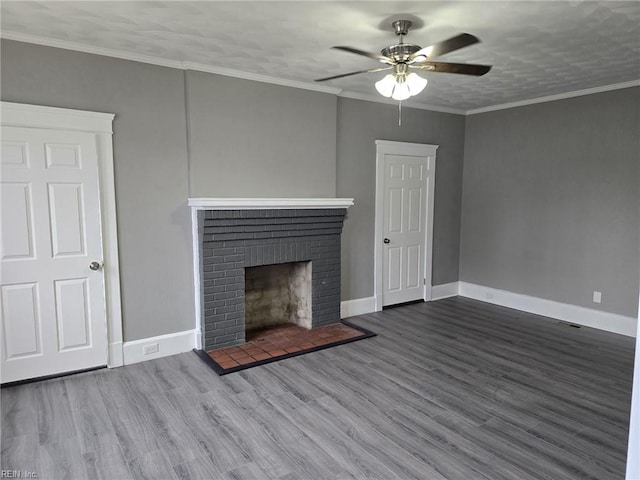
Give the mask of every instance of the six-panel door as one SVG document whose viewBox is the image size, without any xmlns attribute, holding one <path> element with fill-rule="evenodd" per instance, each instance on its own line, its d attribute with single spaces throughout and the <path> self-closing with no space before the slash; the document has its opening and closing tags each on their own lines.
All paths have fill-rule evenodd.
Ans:
<svg viewBox="0 0 640 480">
<path fill-rule="evenodd" d="M 429 158 L 422 156 L 398 155 L 384 154 L 384 207 L 383 234 L 385 238 L 383 256 L 383 290 L 384 306 L 422 299 L 424 292 L 426 202 L 428 185 L 427 178 L 429 171 Z"/>
<path fill-rule="evenodd" d="M 90 262 L 102 263 L 101 226 L 96 135 L 88 133 L 26 128 L 2 127 L 1 182 L 0 307 L 2 333 L 1 358 L 1 383 L 106 365 L 107 360 L 107 336 L 103 273 L 89 269 Z"/>
</svg>

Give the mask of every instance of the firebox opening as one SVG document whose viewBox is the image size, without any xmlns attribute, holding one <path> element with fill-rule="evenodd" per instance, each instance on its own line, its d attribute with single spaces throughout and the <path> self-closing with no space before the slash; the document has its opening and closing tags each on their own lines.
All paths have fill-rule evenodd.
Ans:
<svg viewBox="0 0 640 480">
<path fill-rule="evenodd" d="M 312 322 L 312 278 L 311 261 L 306 261 L 253 267 L 246 267 L 245 272 L 245 331 L 249 332 L 285 323 L 291 323 L 311 330 Z"/>
</svg>

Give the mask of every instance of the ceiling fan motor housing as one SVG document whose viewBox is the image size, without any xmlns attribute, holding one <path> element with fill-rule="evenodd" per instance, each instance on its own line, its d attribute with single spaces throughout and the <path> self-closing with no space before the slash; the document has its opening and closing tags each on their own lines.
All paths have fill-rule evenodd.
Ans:
<svg viewBox="0 0 640 480">
<path fill-rule="evenodd" d="M 400 43 L 398 44 L 387 47 L 381 50 L 382 55 L 392 59 L 397 63 L 403 63 L 409 60 L 409 58 L 412 54 L 421 49 L 421 47 L 417 45 L 404 43 L 404 39 L 403 37 L 407 35 L 409 30 L 412 25 L 412 22 L 408 20 L 395 20 L 392 24 L 396 35 L 400 37 Z"/>
<path fill-rule="evenodd" d="M 406 62 L 412 54 L 416 52 L 422 48 L 417 45 L 413 44 L 401 43 L 402 44 L 393 45 L 385 48 L 380 51 L 382 55 L 392 59 L 397 62 Z"/>
</svg>

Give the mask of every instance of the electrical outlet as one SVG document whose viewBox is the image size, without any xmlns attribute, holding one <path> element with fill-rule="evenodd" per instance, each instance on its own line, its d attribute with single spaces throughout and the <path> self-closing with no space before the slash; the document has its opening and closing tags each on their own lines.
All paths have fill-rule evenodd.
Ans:
<svg viewBox="0 0 640 480">
<path fill-rule="evenodd" d="M 158 343 L 154 343 L 152 344 L 146 345 L 143 347 L 143 351 L 144 355 L 148 355 L 150 354 L 157 353 L 159 350 L 159 345 Z"/>
<path fill-rule="evenodd" d="M 594 291 L 593 294 L 593 302 L 596 303 L 600 304 L 602 299 L 602 293 L 599 291 Z"/>
</svg>

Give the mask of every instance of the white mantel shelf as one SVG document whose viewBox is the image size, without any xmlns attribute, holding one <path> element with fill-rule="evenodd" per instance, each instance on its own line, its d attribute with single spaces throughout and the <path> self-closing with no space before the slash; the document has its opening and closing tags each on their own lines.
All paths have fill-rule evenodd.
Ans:
<svg viewBox="0 0 640 480">
<path fill-rule="evenodd" d="M 195 210 L 249 210 L 272 209 L 319 209 L 342 208 L 348 208 L 354 204 L 354 198 L 188 198 L 188 206 Z"/>
</svg>

